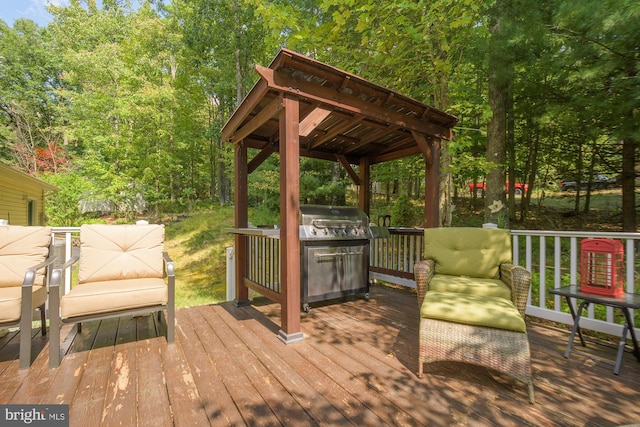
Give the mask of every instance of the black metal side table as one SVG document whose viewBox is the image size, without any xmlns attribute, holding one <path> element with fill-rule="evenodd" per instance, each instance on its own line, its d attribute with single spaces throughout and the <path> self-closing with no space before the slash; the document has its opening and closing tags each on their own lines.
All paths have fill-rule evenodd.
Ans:
<svg viewBox="0 0 640 427">
<path fill-rule="evenodd" d="M 568 358 L 572 348 L 576 332 L 577 332 L 580 338 L 582 345 L 586 346 L 579 324 L 583 309 L 588 307 L 590 303 L 603 305 L 618 308 L 622 311 L 625 317 L 625 323 L 618 346 L 618 350 L 614 370 L 614 374 L 618 375 L 620 371 L 628 331 L 630 333 L 633 344 L 633 354 L 640 363 L 640 350 L 634 328 L 633 320 L 630 313 L 629 309 L 640 309 L 640 294 L 625 293 L 619 297 L 608 297 L 590 293 L 581 292 L 578 285 L 571 285 L 569 286 L 549 290 L 549 294 L 559 295 L 565 297 L 571 312 L 574 323 L 564 357 Z M 572 303 L 571 298 L 581 300 L 576 311 Z"/>
</svg>

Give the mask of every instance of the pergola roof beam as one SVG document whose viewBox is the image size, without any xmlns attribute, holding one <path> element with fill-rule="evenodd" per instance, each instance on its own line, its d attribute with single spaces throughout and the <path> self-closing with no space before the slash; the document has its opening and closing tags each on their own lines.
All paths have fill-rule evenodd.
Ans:
<svg viewBox="0 0 640 427">
<path fill-rule="evenodd" d="M 247 96 L 237 108 L 223 128 L 221 135 L 222 141 L 229 141 L 233 133 L 242 123 L 242 122 L 260 102 L 269 90 L 268 86 L 264 80 L 259 80 L 254 86 Z"/>
<path fill-rule="evenodd" d="M 237 143 L 243 139 L 269 120 L 282 109 L 282 96 L 279 96 L 273 100 L 245 125 L 234 133 L 231 139 L 231 143 Z"/>
<path fill-rule="evenodd" d="M 306 137 L 328 116 L 331 114 L 332 110 L 320 107 L 316 107 L 301 121 L 300 126 L 300 136 Z"/>
<path fill-rule="evenodd" d="M 400 127 L 445 139 L 451 139 L 451 130 L 445 126 L 418 120 L 413 115 L 400 113 L 377 105 L 373 103 L 364 101 L 357 97 L 306 81 L 295 79 L 286 73 L 258 65 L 255 66 L 256 70 L 265 81 L 270 88 L 281 92 L 303 97 L 318 102 L 324 103 L 340 109 L 388 123 L 395 123 Z"/>
</svg>

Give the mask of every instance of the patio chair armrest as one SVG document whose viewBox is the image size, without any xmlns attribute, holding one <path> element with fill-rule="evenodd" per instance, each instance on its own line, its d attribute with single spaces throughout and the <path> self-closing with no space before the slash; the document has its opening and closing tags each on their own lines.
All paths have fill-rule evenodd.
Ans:
<svg viewBox="0 0 640 427">
<path fill-rule="evenodd" d="M 64 264 L 58 267 L 60 270 L 64 270 L 72 265 L 77 262 L 78 262 L 79 258 L 79 256 L 78 255 L 74 255 Z"/>
<path fill-rule="evenodd" d="M 40 263 L 26 270 L 22 285 L 21 286 L 21 298 L 23 302 L 22 307 L 21 319 L 31 319 L 30 315 L 32 302 L 32 289 L 37 275 L 37 271 L 43 268 L 48 268 L 52 265 L 56 258 L 55 256 L 52 256 Z"/>
<path fill-rule="evenodd" d="M 167 252 L 163 252 L 163 258 L 165 265 L 165 270 L 168 281 L 167 285 L 168 289 L 167 312 L 167 343 L 173 343 L 175 339 L 175 270 L 174 263 Z"/>
<path fill-rule="evenodd" d="M 523 267 L 511 264 L 500 264 L 500 279 L 509 286 L 512 292 L 512 301 L 522 316 L 524 316 L 531 282 L 531 273 Z"/>
<path fill-rule="evenodd" d="M 39 270 L 43 268 L 48 267 L 52 265 L 56 258 L 57 257 L 53 256 L 48 258 L 42 262 L 34 266 L 27 269 L 23 280 L 22 287 L 29 287 L 33 286 L 38 269 Z"/>
<path fill-rule="evenodd" d="M 165 273 L 168 280 L 167 287 L 168 285 L 168 302 L 169 306 L 173 307 L 175 303 L 175 270 L 174 263 L 171 258 L 167 252 L 163 252 L 163 258 L 165 266 Z"/>
<path fill-rule="evenodd" d="M 49 299 L 56 298 L 59 302 L 60 298 L 60 292 L 59 294 L 60 285 L 63 275 L 63 270 L 59 268 L 55 268 L 52 272 L 48 287 L 49 289 Z"/>
<path fill-rule="evenodd" d="M 49 296 L 50 301 L 54 292 L 58 300 L 60 299 L 60 295 L 61 289 L 64 290 L 64 287 L 60 289 L 60 284 L 64 275 L 64 271 L 79 260 L 79 256 L 75 255 L 70 258 L 66 263 L 53 269 L 48 285 L 49 291 Z"/>
<path fill-rule="evenodd" d="M 435 272 L 435 261 L 432 259 L 417 261 L 414 266 L 414 275 L 416 286 L 419 307 L 423 302 L 424 298 L 429 287 L 429 284 Z"/>
<path fill-rule="evenodd" d="M 175 277 L 175 269 L 173 260 L 171 258 L 167 252 L 163 252 L 163 258 L 165 265 L 165 274 L 169 277 Z"/>
</svg>

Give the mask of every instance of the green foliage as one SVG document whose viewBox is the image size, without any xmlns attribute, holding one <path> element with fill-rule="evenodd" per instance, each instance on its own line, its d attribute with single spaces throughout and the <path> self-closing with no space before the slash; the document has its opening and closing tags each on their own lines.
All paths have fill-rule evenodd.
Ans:
<svg viewBox="0 0 640 427">
<path fill-rule="evenodd" d="M 249 209 L 249 224 L 256 226 L 265 226 L 280 225 L 280 219 L 279 208 L 277 209 L 270 208 L 266 205 L 259 205 Z"/>
<path fill-rule="evenodd" d="M 404 227 L 421 226 L 423 217 L 422 210 L 419 206 L 412 204 L 407 195 L 402 195 L 397 198 L 392 207 L 391 219 L 393 227 Z"/>
<path fill-rule="evenodd" d="M 44 29 L 27 20 L 17 20 L 12 29 L 0 21 L 0 160 L 28 172 L 65 172 L 67 166 L 90 190 L 123 206 L 138 193 L 143 194 L 152 214 L 197 210 L 204 203 L 228 204 L 232 199 L 233 165 L 232 145 L 220 140 L 220 131 L 233 110 L 257 80 L 254 64 L 267 65 L 279 47 L 286 46 L 457 115 L 460 120 L 455 139 L 443 147 L 450 158 L 442 167 L 460 189 L 475 180 L 484 181 L 488 170 L 503 165 L 519 181 L 526 180 L 536 189 L 546 182 L 593 172 L 620 176 L 624 158 L 634 163 L 635 155 L 622 155 L 622 147 L 637 147 L 639 101 L 637 41 L 640 3 L 630 0 L 543 1 L 523 0 L 492 1 L 360 0 L 224 0 L 118 1 L 99 2 L 74 0 L 64 7 L 49 6 L 54 21 Z M 493 49 L 507 63 L 509 139 L 505 164 L 498 165 L 486 156 L 487 124 L 492 114 L 488 101 L 488 88 L 491 18 L 498 9 L 504 17 L 499 49 Z M 300 185 L 303 203 L 345 204 L 351 182 L 336 164 L 302 160 Z M 425 181 L 421 156 L 373 166 L 372 177 L 388 204 L 405 193 L 411 201 L 420 195 Z M 279 209 L 279 168 L 276 154 L 250 176 L 250 203 L 267 222 Z M 60 208 L 63 220 L 76 221 L 69 206 Z M 633 178 L 633 167 L 626 166 L 625 176 Z M 633 215 L 635 203 L 624 208 Z"/>
<path fill-rule="evenodd" d="M 91 183 L 84 177 L 76 172 L 71 172 L 67 173 L 49 174 L 39 176 L 40 179 L 61 189 L 48 197 L 45 205 L 47 222 L 48 226 L 79 226 L 87 222 L 87 217 L 80 213 L 79 202 L 82 198 L 82 196 L 93 189 Z"/>
<path fill-rule="evenodd" d="M 350 182 L 341 167 L 336 163 L 303 158 L 300 163 L 300 202 L 304 204 L 320 204 L 342 206 L 346 204 L 346 189 Z M 249 219 L 253 224 L 275 224 L 279 223 L 278 219 L 280 202 L 280 181 L 279 158 L 276 154 L 269 158 L 249 176 L 249 204 L 258 218 Z"/>
<path fill-rule="evenodd" d="M 322 161 L 311 159 L 305 159 L 301 162 L 300 169 L 301 173 L 300 180 L 300 191 L 301 203 L 341 206 L 345 204 L 346 196 L 345 191 L 349 181 L 344 171 L 337 163 Z"/>
<path fill-rule="evenodd" d="M 59 84 L 58 73 L 58 60 L 52 52 L 46 33 L 30 20 L 18 19 L 11 29 L 4 22 L 0 20 L 0 161 L 16 165 L 21 170 L 33 174 L 44 171 L 40 161 L 41 154 L 56 146 L 62 140 L 55 127 L 58 120 L 55 113 L 55 99 L 53 92 Z M 57 159 L 52 156 L 50 165 L 54 172 L 58 164 Z"/>
</svg>

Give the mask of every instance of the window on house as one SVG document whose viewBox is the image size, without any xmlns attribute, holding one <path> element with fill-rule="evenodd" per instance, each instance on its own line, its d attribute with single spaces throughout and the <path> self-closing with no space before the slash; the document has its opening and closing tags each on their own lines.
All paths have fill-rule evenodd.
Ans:
<svg viewBox="0 0 640 427">
<path fill-rule="evenodd" d="M 28 225 L 30 226 L 37 225 L 36 222 L 37 215 L 36 204 L 35 200 L 29 200 L 27 201 L 28 213 L 27 211 L 28 217 Z"/>
</svg>

